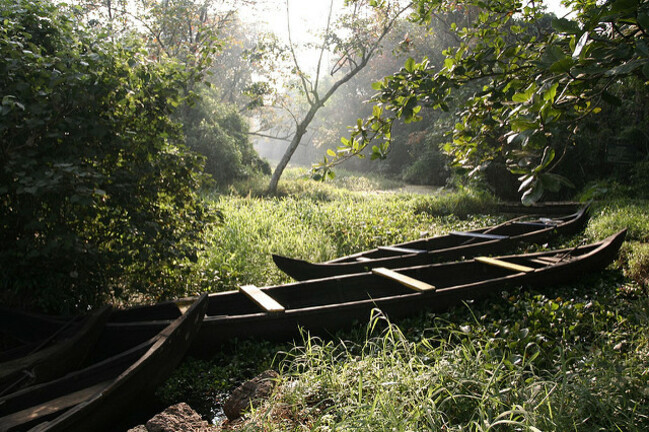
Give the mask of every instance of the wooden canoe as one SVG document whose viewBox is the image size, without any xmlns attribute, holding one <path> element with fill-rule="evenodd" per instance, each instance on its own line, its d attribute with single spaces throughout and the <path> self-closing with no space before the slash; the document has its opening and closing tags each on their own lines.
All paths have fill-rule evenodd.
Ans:
<svg viewBox="0 0 649 432">
<path fill-rule="evenodd" d="M 497 226 L 464 232 L 452 232 L 446 235 L 422 239 L 374 249 L 320 263 L 313 263 L 306 261 L 273 254 L 274 263 L 285 273 L 297 280 L 306 280 L 363 272 L 376 267 L 398 268 L 429 264 L 437 262 L 505 252 L 522 243 L 542 243 L 557 235 L 571 235 L 584 227 L 588 217 L 588 205 L 571 215 L 552 218 L 539 217 L 531 219 L 525 216 L 510 220 Z"/>
<path fill-rule="evenodd" d="M 195 354 L 206 353 L 221 343 L 237 338 L 288 339 L 297 335 L 299 326 L 321 336 L 348 326 L 355 321 L 366 322 L 372 309 L 379 308 L 393 318 L 406 316 L 421 310 L 442 311 L 463 301 L 500 293 L 504 289 L 521 286 L 557 285 L 603 269 L 617 254 L 625 235 L 623 231 L 598 243 L 568 249 L 492 258 L 479 257 L 463 261 L 428 265 L 392 270 L 375 269 L 371 272 L 305 281 L 257 289 L 261 294 L 254 300 L 254 290 L 240 290 L 210 294 L 207 315 L 192 349 Z M 155 333 L 178 314 L 178 308 L 171 302 L 157 305 L 139 307 L 115 312 L 107 326 L 113 344 L 134 335 Z"/>
<path fill-rule="evenodd" d="M 29 387 L 0 398 L 0 431 L 88 431 L 97 431 L 109 428 L 116 418 L 121 418 L 141 394 L 152 391 L 169 374 L 182 358 L 201 325 L 208 303 L 204 294 L 183 314 L 160 328 L 152 338 L 110 358 L 52 381 Z"/>
<path fill-rule="evenodd" d="M 54 333 L 40 342 L 23 355 L 0 363 L 0 396 L 16 391 L 24 387 L 57 378 L 80 367 L 88 356 L 103 331 L 104 325 L 111 311 L 111 307 L 105 307 L 85 318 L 82 322 L 76 325 L 63 325 Z"/>
</svg>

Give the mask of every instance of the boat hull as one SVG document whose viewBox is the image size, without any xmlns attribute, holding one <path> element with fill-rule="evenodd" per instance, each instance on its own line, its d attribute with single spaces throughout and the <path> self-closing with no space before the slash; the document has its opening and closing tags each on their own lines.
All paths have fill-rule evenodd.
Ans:
<svg viewBox="0 0 649 432">
<path fill-rule="evenodd" d="M 203 354 L 212 352 L 226 342 L 238 338 L 255 338 L 277 340 L 299 338 L 300 328 L 313 334 L 327 336 L 340 329 L 349 327 L 355 322 L 367 322 L 372 310 L 377 308 L 392 318 L 408 316 L 420 311 L 440 312 L 465 301 L 481 299 L 514 287 L 551 286 L 577 280 L 588 274 L 602 270 L 615 258 L 624 238 L 624 231 L 600 243 L 579 249 L 581 256 L 527 272 L 519 272 L 493 268 L 473 260 L 413 267 L 396 270 L 403 274 L 439 287 L 434 291 L 413 291 L 396 282 L 371 273 L 348 275 L 263 288 L 264 292 L 287 307 L 284 313 L 267 313 L 257 310 L 254 305 L 239 292 L 218 293 L 210 295 L 210 304 L 201 329 L 191 349 L 192 353 Z M 148 313 L 155 314 L 155 306 L 139 309 L 141 322 L 116 322 L 109 324 L 116 342 L 130 334 L 155 333 L 166 321 L 145 321 Z M 548 252 L 506 256 L 501 259 L 522 263 L 547 256 Z M 554 253 L 570 253 L 566 250 Z"/>
<path fill-rule="evenodd" d="M 376 267 L 395 268 L 408 267 L 473 257 L 478 255 L 502 253 L 512 249 L 518 245 L 526 243 L 543 243 L 556 236 L 574 234 L 583 228 L 588 218 L 588 207 L 584 207 L 575 214 L 556 219 L 557 224 L 527 223 L 515 219 L 495 227 L 470 231 L 461 236 L 453 234 L 403 243 L 389 247 L 370 250 L 320 263 L 314 263 L 273 254 L 274 263 L 285 273 L 298 281 L 330 277 L 337 275 L 360 273 Z M 406 253 L 409 249 L 420 251 L 415 253 Z M 401 248 L 405 253 L 398 253 Z"/>
<path fill-rule="evenodd" d="M 96 431 L 105 430 L 137 404 L 137 399 L 140 395 L 151 392 L 177 365 L 185 354 L 197 333 L 208 305 L 207 296 L 202 296 L 184 315 L 174 320 L 167 321 L 150 339 L 115 356 L 81 370 L 76 371 L 56 380 L 27 388 L 0 399 L 0 431 L 19 431 L 26 430 L 42 432 L 91 430 Z M 107 342 L 103 336 L 101 342 Z"/>
</svg>

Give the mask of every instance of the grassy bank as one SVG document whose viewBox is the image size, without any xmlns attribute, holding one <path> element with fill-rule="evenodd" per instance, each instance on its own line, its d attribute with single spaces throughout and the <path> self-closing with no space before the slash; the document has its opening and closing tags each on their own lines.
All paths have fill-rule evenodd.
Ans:
<svg viewBox="0 0 649 432">
<path fill-rule="evenodd" d="M 240 430 L 397 431 L 442 430 L 449 431 L 472 430 L 639 431 L 649 429 L 649 357 L 647 277 L 649 266 L 649 202 L 618 199 L 595 203 L 588 227 L 578 238 L 560 239 L 554 246 L 598 239 L 627 226 L 629 236 L 618 261 L 600 274 L 592 275 L 571 286 L 550 286 L 537 290 L 512 290 L 483 302 L 472 302 L 442 314 L 421 314 L 392 324 L 377 311 L 369 323 L 330 342 L 309 338 L 294 346 L 238 342 L 212 360 L 189 360 L 160 391 L 168 402 L 184 400 L 207 413 L 206 400 L 231 389 L 236 383 L 271 365 L 282 373 L 275 397 L 249 414 L 246 421 L 234 427 Z M 232 195 L 215 198 L 226 215 L 226 223 L 215 231 L 210 252 L 201 258 L 204 265 L 218 273 L 223 289 L 235 283 L 274 284 L 287 280 L 273 268 L 269 255 L 272 251 L 319 261 L 379 244 L 391 243 L 443 232 L 495 223 L 505 217 L 492 214 L 493 201 L 485 195 L 469 191 L 449 192 L 433 196 L 344 190 L 334 185 L 301 183 L 298 179 L 287 182 L 283 198 L 267 199 Z"/>
</svg>

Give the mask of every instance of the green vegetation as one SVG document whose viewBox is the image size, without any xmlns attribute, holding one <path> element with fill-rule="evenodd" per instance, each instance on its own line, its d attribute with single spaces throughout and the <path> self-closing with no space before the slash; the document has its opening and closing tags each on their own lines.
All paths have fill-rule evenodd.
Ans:
<svg viewBox="0 0 649 432">
<path fill-rule="evenodd" d="M 204 86 L 200 94 L 200 99 L 190 106 L 184 106 L 178 120 L 183 124 L 183 131 L 187 147 L 205 157 L 204 172 L 212 177 L 218 187 L 222 187 L 230 184 L 234 181 L 245 179 L 260 174 L 270 174 L 270 168 L 267 162 L 261 160 L 248 138 L 248 126 L 246 120 L 239 114 L 234 106 L 218 101 L 216 90 Z"/>
<path fill-rule="evenodd" d="M 170 119 L 175 108 L 192 97 L 178 83 L 192 84 L 199 78 L 197 70 L 187 70 L 173 60 L 151 62 L 141 40 L 129 34 L 114 39 L 100 26 L 91 27 L 80 24 L 75 10 L 42 1 L 1 0 L 0 5 L 0 57 L 0 86 L 2 93 L 0 124 L 0 242 L 1 296 L 4 303 L 68 313 L 104 303 L 110 299 L 127 299 L 136 294 L 157 299 L 182 293 L 182 281 L 207 226 L 216 221 L 215 214 L 206 207 L 196 192 L 203 181 L 200 159 L 184 147 L 180 127 Z"/>
<path fill-rule="evenodd" d="M 365 329 L 363 324 L 328 341 L 305 336 L 294 347 L 238 340 L 210 360 L 188 360 L 158 392 L 166 403 L 188 400 L 207 417 L 214 417 L 214 400 L 221 401 L 234 386 L 271 366 L 281 372 L 280 386 L 271 400 L 251 412 L 235 430 L 474 430 L 577 430 L 645 430 L 649 424 L 649 394 L 646 389 L 649 347 L 647 306 L 649 204 L 646 200 L 623 200 L 595 202 L 588 229 L 577 238 L 561 239 L 550 246 L 596 240 L 629 226 L 628 240 L 618 261 L 605 271 L 568 286 L 552 286 L 536 290 L 513 290 L 481 302 L 471 302 L 438 315 L 423 313 L 392 324 L 377 311 Z M 389 243 L 418 237 L 423 230 L 430 234 L 496 223 L 504 216 L 492 216 L 493 200 L 487 195 L 466 189 L 434 195 L 419 195 L 369 190 L 351 192 L 337 186 L 301 180 L 296 169 L 282 185 L 284 197 L 220 196 L 218 203 L 228 216 L 213 238 L 215 247 L 202 258 L 216 269 L 225 262 L 233 269 L 227 283 L 276 283 L 287 280 L 275 270 L 268 257 L 272 251 L 310 259 L 326 259 L 384 242 Z M 356 184 L 380 185 L 377 180 L 352 178 Z M 347 185 L 344 174 L 335 180 Z"/>
<path fill-rule="evenodd" d="M 595 200 L 590 223 L 583 235 L 539 247 L 570 245 L 598 239 L 626 227 L 629 235 L 618 260 L 608 269 L 572 285 L 509 291 L 483 302 L 471 302 L 438 315 L 424 313 L 392 324 L 377 311 L 368 322 L 327 342 L 307 336 L 295 346 L 235 340 L 213 359 L 189 359 L 157 393 L 165 402 L 188 401 L 209 416 L 213 402 L 239 382 L 272 365 L 281 372 L 280 386 L 273 398 L 236 427 L 243 430 L 472 430 L 640 431 L 649 429 L 649 339 L 647 335 L 649 298 L 649 97 L 649 2 L 645 0 L 566 0 L 576 13 L 574 21 L 553 18 L 537 5 L 511 0 L 418 0 L 410 23 L 392 19 L 398 10 L 392 1 L 358 0 L 347 5 L 375 23 L 378 34 L 369 34 L 364 20 L 349 22 L 365 39 L 337 40 L 329 35 L 317 49 L 339 48 L 339 63 L 318 65 L 317 77 L 309 78 L 300 67 L 295 49 L 286 86 L 281 106 L 292 111 L 292 154 L 308 126 L 313 145 L 333 146 L 318 176 L 335 179 L 323 184 L 305 178 L 306 170 L 290 169 L 272 196 L 265 193 L 271 169 L 252 148 L 242 111 L 266 103 L 279 85 L 271 70 L 269 82 L 258 82 L 260 52 L 250 48 L 263 40 L 221 2 L 185 0 L 141 3 L 79 1 L 75 8 L 42 0 L 0 0 L 0 303 L 72 315 L 108 302 L 126 305 L 209 291 L 228 290 L 242 284 L 270 285 L 289 281 L 271 262 L 272 252 L 318 261 L 381 245 L 498 223 L 506 217 L 495 212 L 495 195 L 533 201 L 570 183 L 582 190 L 580 200 Z M 329 167 L 363 150 L 373 138 L 383 139 L 371 148 L 371 159 L 395 158 L 376 169 L 419 184 L 453 185 L 430 194 L 404 193 L 400 181 L 341 171 L 334 177 Z M 370 116 L 337 145 L 346 115 Z M 389 49 L 378 49 L 381 39 L 409 58 L 398 72 Z M 257 117 L 261 131 L 284 131 L 281 123 Z M 326 69 L 349 74 L 316 84 Z M 309 100 L 303 113 L 291 101 L 300 92 Z M 422 33 L 434 22 L 439 34 L 430 40 Z M 310 123 L 319 109 L 330 124 Z M 375 108 L 362 105 L 375 89 Z M 211 65 L 213 90 L 203 85 Z M 393 25 L 407 35 L 387 36 Z M 348 92 L 332 93 L 350 79 Z M 418 119 L 418 129 L 405 129 Z M 369 81 L 390 75 L 369 87 Z"/>
<path fill-rule="evenodd" d="M 543 2 L 465 0 L 415 0 L 410 19 L 422 27 L 451 33 L 456 41 L 443 48 L 444 59 L 408 58 L 400 70 L 373 84 L 378 93 L 372 99 L 376 104 L 371 114 L 352 127 L 350 140 L 346 138 L 317 166 L 316 177 L 324 177 L 333 166 L 371 146 L 372 158 L 385 158 L 393 139 L 393 125 L 396 119 L 409 123 L 424 119 L 426 108 L 455 112 L 455 124 L 446 130 L 452 137 L 443 149 L 453 156 L 455 165 L 463 167 L 472 175 L 482 174 L 491 164 L 502 164 L 517 177 L 524 202 L 535 202 L 545 194 L 582 181 L 594 168 L 600 176 L 605 166 L 601 158 L 614 143 L 625 147 L 630 154 L 647 156 L 649 68 L 649 0 L 567 0 L 562 2 L 572 13 L 572 19 L 557 18 L 547 13 Z M 564 162 L 572 168 L 561 170 L 559 162 Z"/>
<path fill-rule="evenodd" d="M 208 236 L 209 248 L 199 257 L 198 267 L 213 278 L 205 278 L 203 290 L 226 290 L 238 285 L 250 283 L 262 286 L 290 281 L 273 264 L 271 254 L 275 253 L 317 261 L 321 261 L 384 244 L 391 244 L 446 232 L 452 227 L 466 229 L 496 222 L 499 218 L 476 215 L 481 209 L 488 209 L 494 202 L 490 196 L 470 190 L 434 195 L 424 195 L 371 192 L 372 186 L 380 184 L 375 180 L 357 176 L 340 177 L 337 181 L 344 186 L 354 183 L 356 191 L 349 191 L 335 186 L 298 178 L 279 184 L 285 196 L 272 198 L 229 196 L 215 197 L 213 203 L 225 214 L 223 224 L 215 228 Z M 458 221 L 458 214 L 465 219 Z"/>
</svg>

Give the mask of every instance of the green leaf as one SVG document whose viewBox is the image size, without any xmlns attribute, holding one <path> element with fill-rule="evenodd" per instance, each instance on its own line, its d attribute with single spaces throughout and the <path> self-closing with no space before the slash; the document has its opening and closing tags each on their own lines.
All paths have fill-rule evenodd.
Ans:
<svg viewBox="0 0 649 432">
<path fill-rule="evenodd" d="M 531 98 L 525 93 L 515 93 L 512 97 L 512 101 L 522 103 L 526 102 Z"/>
<path fill-rule="evenodd" d="M 565 57 L 558 61 L 552 64 L 549 68 L 551 72 L 560 73 L 568 73 L 575 64 L 575 60 L 569 56 L 565 56 Z"/>
<path fill-rule="evenodd" d="M 645 30 L 649 30 L 649 14 L 647 13 L 639 13 L 637 18 L 638 22 Z"/>
<path fill-rule="evenodd" d="M 451 58 L 452 57 L 447 57 L 444 61 L 444 66 L 448 71 L 452 70 L 455 63 L 455 59 Z"/>
<path fill-rule="evenodd" d="M 540 200 L 544 192 L 543 187 L 540 182 L 536 182 L 532 187 L 526 190 L 521 199 L 522 205 L 528 206 L 533 204 Z"/>
<path fill-rule="evenodd" d="M 627 75 L 631 73 L 636 69 L 642 66 L 645 62 L 645 60 L 635 59 L 619 65 L 608 70 L 605 74 L 606 76 L 623 75 Z"/>
<path fill-rule="evenodd" d="M 543 98 L 545 101 L 554 102 L 556 95 L 559 83 L 555 82 L 550 88 L 543 93 Z"/>
<path fill-rule="evenodd" d="M 513 132 L 522 132 L 528 130 L 535 129 L 538 127 L 537 123 L 522 118 L 520 119 L 515 119 L 510 122 L 510 126 Z"/>
<path fill-rule="evenodd" d="M 326 153 L 330 156 L 332 157 L 336 157 L 336 152 L 331 149 L 328 149 Z"/>
<path fill-rule="evenodd" d="M 546 147 L 543 154 L 540 165 L 537 168 L 540 170 L 547 168 L 548 165 L 553 161 L 555 157 L 555 150 L 549 147 Z"/>
<path fill-rule="evenodd" d="M 385 86 L 383 81 L 372 82 L 371 86 L 373 89 L 378 91 L 382 90 Z"/>
<path fill-rule="evenodd" d="M 639 2 L 638 0 L 615 0 L 611 6 L 610 11 L 614 13 L 616 12 L 635 11 L 637 10 Z"/>
<path fill-rule="evenodd" d="M 406 61 L 404 66 L 405 68 L 408 72 L 413 72 L 414 70 L 415 64 L 415 60 L 411 57 L 409 57 Z"/>
<path fill-rule="evenodd" d="M 581 30 L 577 22 L 563 18 L 558 18 L 552 20 L 552 26 L 557 32 L 561 33 L 572 34 L 578 34 Z"/>
</svg>

